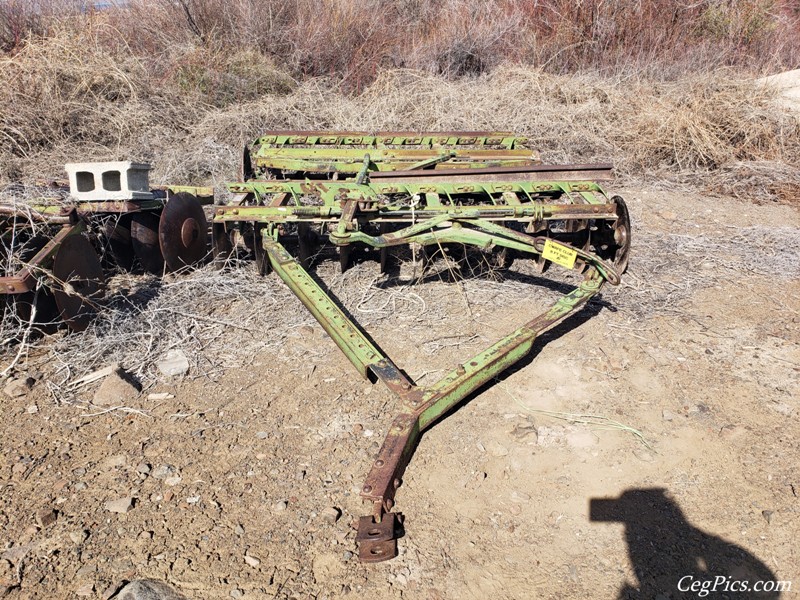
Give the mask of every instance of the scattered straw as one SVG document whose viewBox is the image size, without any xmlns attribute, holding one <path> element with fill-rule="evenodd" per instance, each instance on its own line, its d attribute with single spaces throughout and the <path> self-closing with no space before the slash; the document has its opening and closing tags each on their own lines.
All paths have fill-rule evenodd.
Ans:
<svg viewBox="0 0 800 600">
<path fill-rule="evenodd" d="M 571 424 L 588 425 L 591 429 L 600 430 L 608 430 L 621 431 L 632 435 L 650 451 L 655 452 L 640 430 L 634 428 L 602 415 L 593 415 L 570 413 L 533 408 L 526 405 L 517 397 L 509 391 L 505 385 L 501 382 L 497 381 L 498 386 L 522 409 L 527 412 L 565 421 Z"/>
</svg>

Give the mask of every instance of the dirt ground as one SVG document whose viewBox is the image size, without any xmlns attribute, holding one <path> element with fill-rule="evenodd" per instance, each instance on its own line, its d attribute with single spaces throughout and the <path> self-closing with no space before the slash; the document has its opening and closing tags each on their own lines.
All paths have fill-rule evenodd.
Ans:
<svg viewBox="0 0 800 600">
<path fill-rule="evenodd" d="M 291 296 L 283 308 L 298 316 L 283 340 L 244 357 L 234 351 L 250 337 L 237 328 L 212 343 L 230 346 L 233 358 L 224 369 L 201 369 L 195 355 L 187 377 L 162 377 L 116 411 L 89 405 L 99 383 L 81 389 L 82 402 L 62 402 L 53 396 L 43 361 L 20 366 L 15 376 L 37 379 L 29 393 L 0 401 L 0 593 L 4 598 L 108 598 L 123 581 L 146 577 L 167 581 L 190 599 L 265 598 L 660 598 L 704 597 L 677 587 L 722 577 L 730 588 L 710 593 L 711 598 L 770 597 L 730 589 L 732 581 L 792 581 L 791 598 L 800 588 L 800 436 L 798 396 L 800 367 L 800 223 L 796 207 L 631 186 L 622 192 L 631 207 L 634 229 L 630 270 L 619 288 L 609 288 L 582 313 L 539 340 L 531 358 L 483 390 L 424 435 L 397 495 L 397 507 L 406 517 L 399 558 L 373 566 L 357 562 L 354 522 L 369 511 L 357 492 L 390 422 L 396 402 L 384 387 L 363 382 L 333 344 Z M 453 284 L 437 280 L 342 295 L 343 303 L 366 324 L 375 339 L 415 380 L 428 383 L 539 312 L 559 291 L 538 287 L 522 263 L 504 275 Z M 355 270 L 377 282 L 378 264 L 366 262 Z M 221 320 L 234 309 L 228 304 L 212 308 Z M 157 392 L 169 392 L 174 399 L 147 400 Z M 264 289 L 281 288 L 273 274 Z"/>
</svg>

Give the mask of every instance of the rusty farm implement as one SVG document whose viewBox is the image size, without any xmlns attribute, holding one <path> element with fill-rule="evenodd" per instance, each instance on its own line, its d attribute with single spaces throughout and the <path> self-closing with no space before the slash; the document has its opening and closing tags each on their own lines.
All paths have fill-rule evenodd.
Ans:
<svg viewBox="0 0 800 600">
<path fill-rule="evenodd" d="M 54 183 L 43 188 L 35 199 L 28 203 L 0 203 L 0 235 L 4 272 L 0 278 L 0 288 L 5 310 L 11 310 L 19 319 L 41 327 L 63 322 L 72 330 L 80 331 L 88 326 L 102 297 L 104 276 L 100 254 L 115 267 L 129 270 L 135 267 L 158 275 L 167 270 L 176 270 L 199 263 L 207 255 L 207 224 L 201 203 L 211 203 L 213 191 L 209 188 L 170 186 L 150 189 L 148 185 L 148 165 L 128 162 L 106 163 L 80 163 L 66 165 L 70 186 Z"/>
<path fill-rule="evenodd" d="M 608 195 L 599 183 L 611 179 L 611 165 L 544 165 L 523 139 L 508 132 L 288 132 L 268 132 L 244 151 L 240 181 L 229 183 L 230 201 L 214 205 L 210 218 L 213 261 L 222 268 L 232 255 L 245 252 L 252 256 L 261 274 L 273 271 L 287 284 L 365 379 L 382 382 L 397 398 L 397 410 L 384 441 L 361 488 L 361 497 L 372 506 L 370 514 L 361 518 L 357 535 L 360 560 L 370 563 L 390 559 L 397 555 L 397 539 L 402 533 L 402 519 L 395 509 L 395 496 L 421 435 L 473 392 L 529 353 L 537 336 L 578 311 L 608 283 L 617 285 L 627 265 L 630 245 L 630 218 L 623 198 Z M 344 271 L 356 260 L 375 259 L 383 272 L 391 270 L 396 250 L 409 247 L 430 261 L 438 254 L 447 254 L 463 264 L 470 253 L 480 253 L 494 268 L 507 268 L 517 259 L 531 259 L 541 273 L 552 265 L 583 274 L 580 283 L 539 314 L 481 352 L 458 364 L 434 385 L 417 385 L 360 327 L 309 272 L 320 259 L 336 257 Z M 130 213 L 130 237 L 139 244 L 148 238 L 133 226 L 147 216 L 149 233 L 158 230 L 161 253 L 170 268 L 174 248 L 198 248 L 180 259 L 186 264 L 198 261 L 206 221 L 196 212 L 195 197 L 178 193 L 151 209 Z M 64 227 L 80 227 L 81 211 L 64 216 Z M 113 228 L 107 238 L 116 239 Z"/>
</svg>

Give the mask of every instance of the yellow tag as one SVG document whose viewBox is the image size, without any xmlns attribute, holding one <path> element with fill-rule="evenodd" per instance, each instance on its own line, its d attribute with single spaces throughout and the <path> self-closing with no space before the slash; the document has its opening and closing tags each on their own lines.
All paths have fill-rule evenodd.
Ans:
<svg viewBox="0 0 800 600">
<path fill-rule="evenodd" d="M 572 269 L 576 261 L 577 252 L 573 249 L 549 239 L 545 241 L 542 257 L 568 269 Z"/>
</svg>

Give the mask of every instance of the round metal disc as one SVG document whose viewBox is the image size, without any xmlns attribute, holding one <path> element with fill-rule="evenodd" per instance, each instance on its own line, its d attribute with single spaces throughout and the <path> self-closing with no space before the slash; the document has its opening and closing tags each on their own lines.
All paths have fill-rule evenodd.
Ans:
<svg viewBox="0 0 800 600">
<path fill-rule="evenodd" d="M 108 245 L 108 249 L 115 265 L 127 271 L 132 269 L 135 257 L 134 251 L 131 238 L 131 215 L 122 215 L 117 219 L 109 220 L 105 229 L 105 233 Z"/>
<path fill-rule="evenodd" d="M 190 193 L 179 193 L 170 197 L 162 212 L 158 227 L 160 247 L 168 268 L 173 271 L 197 264 L 207 255 L 207 222 L 201 203 Z"/>
<path fill-rule="evenodd" d="M 506 270 L 510 268 L 515 258 L 513 250 L 505 247 L 494 248 L 489 257 L 490 265 L 494 268 L 502 270 Z"/>
<path fill-rule="evenodd" d="M 257 272 L 263 276 L 269 274 L 271 271 L 271 264 L 263 245 L 262 228 L 257 224 L 253 226 L 252 239 L 252 246 Z"/>
<path fill-rule="evenodd" d="M 631 228 L 629 212 L 626 204 L 624 200 L 621 196 L 615 196 L 611 199 L 617 206 L 617 211 L 618 219 L 613 229 L 614 233 L 614 240 L 617 246 L 617 250 L 615 254 L 614 261 L 615 265 L 618 269 L 620 274 L 624 273 L 628 264 L 631 241 L 631 237 L 630 232 Z"/>
<path fill-rule="evenodd" d="M 96 312 L 96 304 L 102 292 L 104 281 L 100 260 L 90 242 L 81 235 L 71 235 L 62 242 L 55 256 L 52 269 L 54 280 L 53 293 L 63 321 L 74 331 L 82 331 L 88 326 Z"/>
<path fill-rule="evenodd" d="M 153 213 L 146 212 L 134 214 L 131 221 L 131 242 L 134 253 L 144 271 L 158 275 L 163 272 L 164 260 L 158 240 L 159 216 Z"/>
<path fill-rule="evenodd" d="M 233 254 L 234 249 L 231 241 L 230 236 L 223 223 L 212 223 L 212 253 L 214 266 L 218 269 L 223 268 L 228 262 Z"/>
<path fill-rule="evenodd" d="M 9 294 L 3 296 L 5 302 L 4 311 L 11 312 L 10 318 L 17 321 L 21 328 L 26 328 L 28 324 L 32 325 L 34 331 L 38 333 L 55 331 L 60 314 L 51 291 L 43 285 L 38 291 L 31 291 L 20 294 Z M 16 240 L 19 244 L 17 251 L 13 252 L 21 263 L 26 264 L 47 244 L 50 238 L 44 235 L 36 235 L 27 239 L 23 238 Z M 4 253 L 12 253 L 13 249 L 7 247 L 5 243 L 2 243 L 2 249 Z"/>
<path fill-rule="evenodd" d="M 44 287 L 37 292 L 32 291 L 17 295 L 5 295 L 7 309 L 13 312 L 13 318 L 17 319 L 23 329 L 31 322 L 32 312 L 35 307 L 32 324 L 35 331 L 46 333 L 55 331 L 59 316 L 59 311 L 52 293 Z"/>
</svg>

